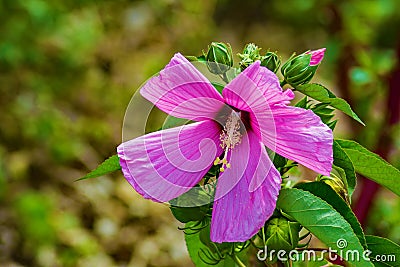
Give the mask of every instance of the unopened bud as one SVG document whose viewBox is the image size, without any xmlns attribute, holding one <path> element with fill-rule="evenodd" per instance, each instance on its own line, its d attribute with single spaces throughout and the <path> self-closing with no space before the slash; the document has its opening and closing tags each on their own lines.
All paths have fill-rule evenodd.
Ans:
<svg viewBox="0 0 400 267">
<path fill-rule="evenodd" d="M 276 73 L 279 68 L 281 64 L 281 61 L 277 55 L 278 54 L 276 54 L 272 52 L 267 52 L 262 58 L 261 65 L 267 68 L 273 72 Z"/>
<path fill-rule="evenodd" d="M 304 53 L 297 56 L 293 56 L 282 66 L 281 71 L 282 75 L 283 75 L 286 82 L 293 86 L 301 85 L 310 82 L 323 58 L 325 50 L 325 48 L 313 51 L 308 51 Z"/>
<path fill-rule="evenodd" d="M 326 176 L 323 176 L 317 180 L 323 182 L 331 187 L 346 203 L 350 205 L 350 201 L 347 189 L 345 185 L 341 179 L 334 174 L 330 174 L 332 175 L 330 177 Z"/>
<path fill-rule="evenodd" d="M 261 58 L 260 52 L 261 48 L 260 48 L 256 45 L 254 43 L 250 43 L 246 45 L 243 51 L 244 52 L 240 54 L 239 52 L 238 56 L 242 59 L 241 60 L 239 64 L 241 68 L 242 72 L 245 69 L 257 60 L 260 60 Z"/>
<path fill-rule="evenodd" d="M 230 45 L 228 44 L 223 43 L 219 42 L 212 42 L 208 50 L 206 57 L 206 63 L 208 68 L 211 73 L 219 75 L 226 73 L 233 65 L 233 60 L 232 51 Z"/>
</svg>

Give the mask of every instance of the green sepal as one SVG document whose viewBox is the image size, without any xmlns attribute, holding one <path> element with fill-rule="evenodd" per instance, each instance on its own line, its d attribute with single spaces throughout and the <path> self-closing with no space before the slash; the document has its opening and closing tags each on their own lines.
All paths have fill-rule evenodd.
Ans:
<svg viewBox="0 0 400 267">
<path fill-rule="evenodd" d="M 119 163 L 119 159 L 117 155 L 113 155 L 107 159 L 96 168 L 84 176 L 76 180 L 77 181 L 83 180 L 91 178 L 95 178 L 101 176 L 120 170 L 121 170 L 121 167 Z"/>
</svg>

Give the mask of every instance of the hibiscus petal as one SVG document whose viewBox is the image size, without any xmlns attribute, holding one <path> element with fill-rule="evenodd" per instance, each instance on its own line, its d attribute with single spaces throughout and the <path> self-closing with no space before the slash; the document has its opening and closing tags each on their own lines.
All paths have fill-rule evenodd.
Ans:
<svg viewBox="0 0 400 267">
<path fill-rule="evenodd" d="M 296 161 L 303 165 L 324 175 L 329 175 L 332 164 L 332 145 L 333 139 L 331 130 L 311 111 L 293 107 L 287 106 L 288 103 L 294 96 L 293 92 L 288 90 L 282 92 L 280 88 L 278 78 L 271 72 L 267 69 L 260 66 L 259 62 L 255 62 L 240 74 L 230 83 L 226 87 L 223 92 L 227 104 L 248 112 L 247 119 L 250 123 L 250 127 L 263 142 L 267 146 L 274 151 L 283 156 Z"/>
<path fill-rule="evenodd" d="M 255 235 L 274 211 L 280 188 L 281 178 L 279 173 L 275 168 L 269 158 L 264 147 L 260 142 L 254 132 L 250 131 L 243 137 L 241 144 L 234 148 L 232 152 L 230 161 L 231 167 L 221 174 L 218 180 L 213 208 L 211 226 L 211 240 L 218 243 L 225 242 L 243 242 Z"/>
<path fill-rule="evenodd" d="M 222 153 L 219 139 L 220 127 L 215 121 L 203 121 L 170 129 L 154 132 L 138 138 L 122 143 L 117 149 L 123 173 L 128 182 L 144 197 L 160 202 L 165 202 L 177 197 L 186 192 L 200 181 L 207 172 L 213 163 L 216 157 Z"/>
<path fill-rule="evenodd" d="M 288 103 L 293 97 L 293 92 L 289 90 L 283 92 L 279 85 L 279 82 L 275 74 L 263 67 L 261 67 L 258 61 L 248 67 L 225 87 L 222 93 L 225 99 L 226 103 L 242 111 L 242 118 L 247 127 L 249 122 L 251 127 L 259 138 L 261 141 L 261 131 L 259 125 L 264 124 L 269 125 L 268 130 L 270 135 L 274 136 L 275 134 L 274 120 L 271 107 L 275 105 Z"/>
<path fill-rule="evenodd" d="M 326 50 L 326 48 L 322 48 L 320 49 L 306 52 L 306 54 L 310 54 L 312 55 L 309 66 L 310 65 L 311 66 L 319 65 L 321 62 L 324 56 L 324 54 Z"/>
<path fill-rule="evenodd" d="M 274 118 L 274 126 L 269 123 L 259 123 L 261 132 L 263 143 L 268 147 L 277 153 L 285 157 L 295 161 L 315 171 L 324 175 L 329 175 L 332 167 L 333 159 L 332 145 L 333 141 L 333 137 L 331 129 L 322 122 L 320 118 L 311 111 L 300 108 L 288 106 L 273 106 L 272 111 Z M 270 127 L 275 127 L 276 133 L 270 131 Z"/>
<path fill-rule="evenodd" d="M 224 105 L 224 101 L 219 93 L 211 84 L 204 75 L 199 72 L 185 57 L 178 53 L 171 59 L 169 64 L 156 76 L 152 78 L 141 88 L 140 92 L 142 96 L 154 104 L 160 109 L 168 114 L 176 117 L 199 121 L 206 119 L 211 119 L 215 117 L 218 112 Z"/>
<path fill-rule="evenodd" d="M 294 98 L 294 94 L 290 89 L 283 92 L 277 76 L 271 71 L 264 67 L 260 66 L 260 61 L 256 61 L 242 72 L 225 87 L 222 93 L 225 99 L 228 104 L 242 110 L 250 111 L 250 109 L 264 108 L 266 101 L 269 105 L 282 104 L 288 104 Z"/>
</svg>

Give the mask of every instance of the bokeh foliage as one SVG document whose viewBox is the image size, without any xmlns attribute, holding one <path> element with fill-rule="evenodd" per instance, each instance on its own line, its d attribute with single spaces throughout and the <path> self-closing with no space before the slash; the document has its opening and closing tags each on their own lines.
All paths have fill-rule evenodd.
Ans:
<svg viewBox="0 0 400 267">
<path fill-rule="evenodd" d="M 27 266 L 187 266 L 191 264 L 184 245 L 183 234 L 178 231 L 167 207 L 142 200 L 119 175 L 78 182 L 73 182 L 115 152 L 116 145 L 120 143 L 123 116 L 130 97 L 144 81 L 164 66 L 176 51 L 196 56 L 212 41 L 231 42 L 234 51 L 240 51 L 246 42 L 252 42 L 288 57 L 292 51 L 300 52 L 325 46 L 328 50 L 317 79 L 328 81 L 337 94 L 349 102 L 368 127 L 362 127 L 337 114 L 343 126 L 336 130 L 336 135 L 355 139 L 372 150 L 385 147 L 386 158 L 396 166 L 400 167 L 400 154 L 399 125 L 388 123 L 390 82 L 399 63 L 399 50 L 400 2 L 396 0 L 306 1 L 255 0 L 248 3 L 239 0 L 205 1 L 153 0 L 146 1 L 108 0 L 61 1 L 29 0 L 2 0 L 0 6 L 0 123 L 0 264 L 19 264 Z M 368 233 L 386 236 L 399 243 L 398 227 L 400 218 L 398 210 L 399 203 L 384 191 L 375 206 L 367 228 Z"/>
</svg>

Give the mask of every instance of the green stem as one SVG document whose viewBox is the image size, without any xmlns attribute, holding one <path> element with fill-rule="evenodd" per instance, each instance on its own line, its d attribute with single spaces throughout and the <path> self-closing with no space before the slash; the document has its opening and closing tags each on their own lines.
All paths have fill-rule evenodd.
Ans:
<svg viewBox="0 0 400 267">
<path fill-rule="evenodd" d="M 240 267 L 246 267 L 246 265 L 240 260 L 236 254 L 232 254 L 234 255 L 231 255 L 232 258 L 236 264 Z"/>
<path fill-rule="evenodd" d="M 266 241 L 266 239 L 264 227 L 261 228 L 262 234 L 263 245 L 265 245 Z"/>
</svg>

